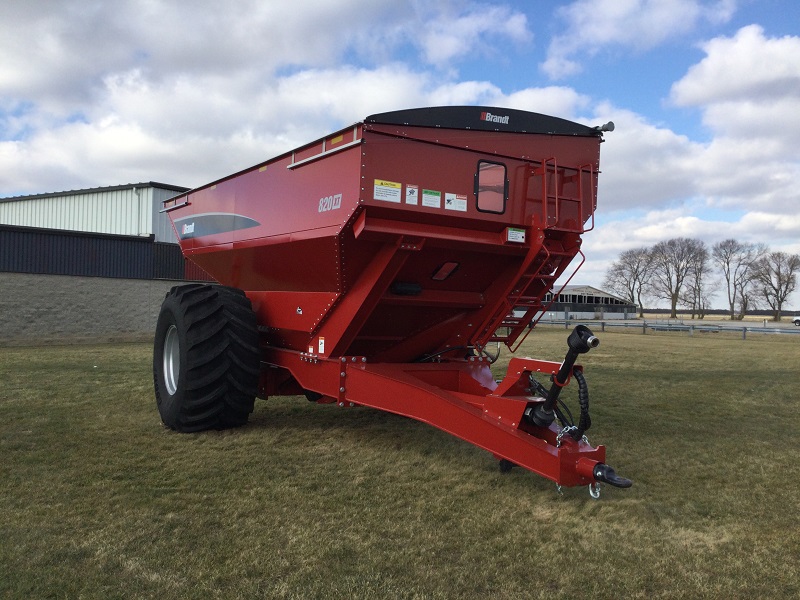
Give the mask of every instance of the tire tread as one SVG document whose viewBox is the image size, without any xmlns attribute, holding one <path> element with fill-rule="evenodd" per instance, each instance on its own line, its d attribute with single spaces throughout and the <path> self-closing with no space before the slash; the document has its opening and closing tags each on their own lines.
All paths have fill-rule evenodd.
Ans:
<svg viewBox="0 0 800 600">
<path fill-rule="evenodd" d="M 256 316 L 247 297 L 241 290 L 217 285 L 203 284 L 187 284 L 173 287 L 165 296 L 164 306 L 169 305 L 185 325 L 185 366 L 184 386 L 170 400 L 181 403 L 174 415 L 166 417 L 159 391 L 160 364 L 159 351 L 154 352 L 154 376 L 157 399 L 164 423 L 172 429 L 183 432 L 222 429 L 244 425 L 252 412 L 257 392 L 260 368 L 259 336 Z"/>
</svg>

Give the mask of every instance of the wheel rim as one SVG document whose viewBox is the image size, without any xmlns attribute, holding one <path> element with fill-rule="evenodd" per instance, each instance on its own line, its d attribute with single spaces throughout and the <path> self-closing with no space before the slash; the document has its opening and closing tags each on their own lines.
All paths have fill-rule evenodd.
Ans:
<svg viewBox="0 0 800 600">
<path fill-rule="evenodd" d="M 171 325 L 167 331 L 165 336 L 163 350 L 163 369 L 165 386 L 169 395 L 174 395 L 177 390 L 177 386 L 180 370 L 180 352 L 178 332 L 175 325 Z"/>
</svg>

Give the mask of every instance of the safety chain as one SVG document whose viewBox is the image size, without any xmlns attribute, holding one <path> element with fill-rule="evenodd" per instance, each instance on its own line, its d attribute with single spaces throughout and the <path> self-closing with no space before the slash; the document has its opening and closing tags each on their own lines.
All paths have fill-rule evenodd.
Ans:
<svg viewBox="0 0 800 600">
<path fill-rule="evenodd" d="M 594 499 L 600 499 L 600 484 L 598 481 L 588 485 L 589 489 L 589 495 Z"/>
<path fill-rule="evenodd" d="M 574 426 L 567 426 L 561 429 L 556 438 L 556 447 L 560 448 L 563 437 L 573 431 L 578 429 L 578 427 L 573 425 Z M 598 481 L 588 485 L 589 489 L 589 495 L 594 499 L 600 499 L 600 484 Z M 563 496 L 562 486 L 556 483 L 556 490 L 559 495 Z M 582 436 L 582 441 L 589 445 L 588 437 L 585 435 Z"/>
<path fill-rule="evenodd" d="M 560 449 L 562 438 L 574 430 L 578 430 L 578 427 L 573 425 L 563 427 L 556 437 L 556 447 Z M 587 436 L 583 435 L 581 439 L 584 443 L 589 444 Z"/>
</svg>

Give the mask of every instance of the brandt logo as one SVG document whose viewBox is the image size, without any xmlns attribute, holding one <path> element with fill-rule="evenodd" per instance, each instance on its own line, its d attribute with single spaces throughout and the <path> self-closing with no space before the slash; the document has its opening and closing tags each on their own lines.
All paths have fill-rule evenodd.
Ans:
<svg viewBox="0 0 800 600">
<path fill-rule="evenodd" d="M 497 123 L 504 124 L 509 124 L 509 116 L 503 116 L 495 115 L 491 113 L 487 112 L 481 112 L 481 120 L 484 121 Z"/>
</svg>

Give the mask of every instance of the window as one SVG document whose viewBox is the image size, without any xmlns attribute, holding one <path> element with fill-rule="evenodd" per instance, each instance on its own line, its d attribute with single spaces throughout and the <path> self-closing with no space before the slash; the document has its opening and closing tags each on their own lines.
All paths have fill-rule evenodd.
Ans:
<svg viewBox="0 0 800 600">
<path fill-rule="evenodd" d="M 475 178 L 475 193 L 477 200 L 477 207 L 478 211 L 500 214 L 504 213 L 508 192 L 508 183 L 506 173 L 506 168 L 504 164 L 485 161 L 479 161 L 478 168 Z"/>
</svg>

